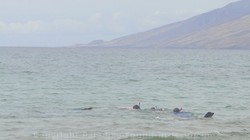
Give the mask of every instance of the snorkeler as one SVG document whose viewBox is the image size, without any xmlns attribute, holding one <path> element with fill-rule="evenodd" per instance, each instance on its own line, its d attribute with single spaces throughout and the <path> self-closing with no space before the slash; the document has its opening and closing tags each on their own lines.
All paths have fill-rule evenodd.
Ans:
<svg viewBox="0 0 250 140">
<path fill-rule="evenodd" d="M 133 109 L 137 109 L 137 110 L 141 109 L 140 106 L 140 101 L 138 105 L 135 105 L 134 104 Z"/>
<path fill-rule="evenodd" d="M 183 109 L 181 108 L 174 108 L 173 111 L 173 113 L 177 115 L 182 117 L 186 117 L 191 115 L 190 112 L 182 112 Z M 215 114 L 212 112 L 207 112 L 204 117 L 205 118 L 213 118 L 211 117 Z"/>
<path fill-rule="evenodd" d="M 178 113 L 182 111 L 182 108 L 174 108 L 173 111 L 174 113 Z"/>
<path fill-rule="evenodd" d="M 149 110 L 156 111 L 163 111 L 165 109 L 159 108 L 156 106 L 154 107 L 153 107 Z"/>
</svg>

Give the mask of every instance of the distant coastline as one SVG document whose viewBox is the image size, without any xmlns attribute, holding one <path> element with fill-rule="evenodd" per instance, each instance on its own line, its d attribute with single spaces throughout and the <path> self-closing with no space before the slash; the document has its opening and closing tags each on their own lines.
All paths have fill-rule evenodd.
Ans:
<svg viewBox="0 0 250 140">
<path fill-rule="evenodd" d="M 250 1 L 246 0 L 243 0 L 235 2 L 229 4 L 224 7 L 202 14 L 180 22 L 174 23 L 154 29 L 147 31 L 118 38 L 110 41 L 105 41 L 99 40 L 93 41 L 87 44 L 78 44 L 78 47 L 139 47 L 162 48 L 187 49 L 250 49 L 250 30 L 249 26 L 250 20 Z"/>
</svg>

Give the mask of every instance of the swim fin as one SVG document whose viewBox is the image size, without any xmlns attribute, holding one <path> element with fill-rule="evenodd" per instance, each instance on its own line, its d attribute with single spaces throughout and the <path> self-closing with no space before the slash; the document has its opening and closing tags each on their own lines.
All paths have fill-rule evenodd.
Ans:
<svg viewBox="0 0 250 140">
<path fill-rule="evenodd" d="M 215 114 L 212 112 L 207 112 L 204 117 L 205 118 L 210 118 Z"/>
</svg>

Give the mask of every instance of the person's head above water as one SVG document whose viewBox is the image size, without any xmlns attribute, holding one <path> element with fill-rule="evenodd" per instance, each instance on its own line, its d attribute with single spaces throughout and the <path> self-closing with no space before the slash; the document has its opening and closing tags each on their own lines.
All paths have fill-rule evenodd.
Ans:
<svg viewBox="0 0 250 140">
<path fill-rule="evenodd" d="M 156 110 L 156 107 L 151 107 L 151 110 Z"/>
<path fill-rule="evenodd" d="M 181 112 L 182 108 L 178 109 L 180 108 L 174 108 L 173 111 L 174 113 L 178 113 Z"/>
<path fill-rule="evenodd" d="M 155 111 L 163 111 L 165 109 L 159 108 L 157 106 L 155 107 L 151 107 L 150 110 Z"/>
<path fill-rule="evenodd" d="M 140 106 L 139 105 L 135 105 L 134 104 L 133 109 L 140 109 Z"/>
</svg>

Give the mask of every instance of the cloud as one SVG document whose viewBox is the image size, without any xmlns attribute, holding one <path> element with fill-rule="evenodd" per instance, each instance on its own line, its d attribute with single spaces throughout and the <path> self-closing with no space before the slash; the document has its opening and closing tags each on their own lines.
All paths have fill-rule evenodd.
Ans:
<svg viewBox="0 0 250 140">
<path fill-rule="evenodd" d="M 31 33 L 36 32 L 40 30 L 41 30 L 41 22 L 39 21 L 31 21 L 24 23 L 18 22 L 12 23 L 0 22 L 0 33 Z"/>
<path fill-rule="evenodd" d="M 86 30 L 87 27 L 84 21 L 77 20 L 67 19 L 59 19 L 57 20 L 53 20 L 55 21 L 48 22 L 44 25 L 46 28 L 46 29 L 58 31 L 62 31 L 65 32 L 63 31 L 76 32 L 81 32 L 85 30 Z"/>
<path fill-rule="evenodd" d="M 19 22 L 10 22 L 12 23 L 2 22 L 0 20 L 0 33 L 5 34 L 27 34 L 31 33 L 48 32 L 54 31 L 55 32 L 81 32 L 85 30 L 87 28 L 84 22 L 82 21 L 73 20 L 69 19 L 56 19 L 58 20 L 48 21 L 37 21 Z"/>
</svg>

